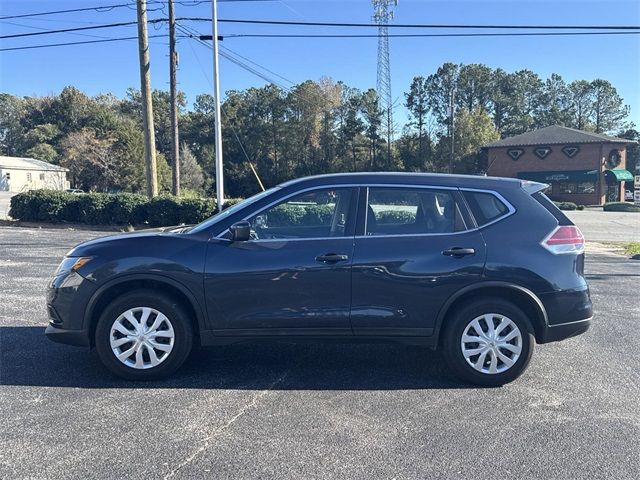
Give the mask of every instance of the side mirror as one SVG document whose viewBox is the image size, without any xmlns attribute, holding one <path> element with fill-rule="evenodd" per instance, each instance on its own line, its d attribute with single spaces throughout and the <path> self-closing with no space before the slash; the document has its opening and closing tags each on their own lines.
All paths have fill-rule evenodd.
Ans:
<svg viewBox="0 0 640 480">
<path fill-rule="evenodd" d="M 241 242 L 250 240 L 251 232 L 251 226 L 250 222 L 246 221 L 241 221 L 234 224 L 230 227 L 231 236 L 231 240 L 235 242 Z"/>
</svg>

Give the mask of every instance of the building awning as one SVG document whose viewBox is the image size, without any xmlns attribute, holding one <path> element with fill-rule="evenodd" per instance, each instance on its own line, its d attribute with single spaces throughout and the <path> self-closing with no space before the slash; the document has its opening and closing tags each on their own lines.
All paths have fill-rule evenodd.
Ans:
<svg viewBox="0 0 640 480">
<path fill-rule="evenodd" d="M 613 169 L 611 170 L 605 170 L 605 177 L 607 182 L 611 183 L 624 182 L 622 181 L 629 182 L 633 182 L 634 178 L 632 174 L 628 170 L 624 169 Z"/>
<path fill-rule="evenodd" d="M 598 170 L 580 170 L 576 171 L 548 171 L 526 172 L 518 172 L 518 178 L 521 179 L 545 183 L 563 181 L 574 181 L 578 182 L 583 181 L 595 182 L 598 177 Z"/>
</svg>

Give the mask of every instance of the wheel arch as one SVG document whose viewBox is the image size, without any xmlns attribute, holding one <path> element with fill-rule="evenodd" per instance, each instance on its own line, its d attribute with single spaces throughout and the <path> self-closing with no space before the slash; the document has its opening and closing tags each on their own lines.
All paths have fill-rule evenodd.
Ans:
<svg viewBox="0 0 640 480">
<path fill-rule="evenodd" d="M 84 328 L 87 330 L 91 348 L 95 343 L 95 331 L 100 315 L 108 303 L 122 294 L 136 290 L 149 289 L 172 296 L 187 310 L 195 334 L 199 336 L 205 325 L 204 313 L 193 293 L 183 284 L 172 279 L 161 275 L 154 275 L 143 274 L 139 275 L 128 275 L 111 280 L 99 288 L 92 296 L 88 302 L 83 321 Z"/>
<path fill-rule="evenodd" d="M 530 290 L 519 285 L 505 282 L 495 282 L 483 282 L 471 285 L 457 292 L 448 299 L 440 310 L 436 323 L 435 334 L 440 343 L 442 330 L 450 316 L 464 303 L 480 298 L 495 297 L 510 301 L 520 308 L 530 320 L 534 329 L 536 341 L 541 342 L 544 337 L 544 333 L 548 324 L 546 309 L 537 295 Z"/>
</svg>

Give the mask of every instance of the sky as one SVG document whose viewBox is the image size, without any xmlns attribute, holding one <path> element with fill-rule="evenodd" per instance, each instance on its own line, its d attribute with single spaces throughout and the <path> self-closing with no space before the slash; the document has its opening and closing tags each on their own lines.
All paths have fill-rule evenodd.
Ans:
<svg viewBox="0 0 640 480">
<path fill-rule="evenodd" d="M 390 57 L 393 99 L 397 106 L 395 121 L 405 123 L 404 94 L 414 76 L 432 74 L 444 62 L 481 63 L 508 71 L 531 69 L 543 78 L 557 72 L 567 81 L 601 78 L 611 81 L 631 109 L 630 119 L 640 126 L 640 35 L 600 35 L 567 37 L 405 38 L 390 38 Z M 106 93 L 124 96 L 128 87 L 140 88 L 137 40 L 0 52 L 0 91 L 23 96 L 55 94 L 69 84 L 91 95 Z M 596 25 L 640 25 L 640 0 L 400 0 L 395 12 L 394 23 Z M 326 76 L 363 90 L 376 86 L 377 38 L 323 39 L 227 38 L 220 45 L 270 70 L 266 74 L 285 86 Z M 0 17 L 28 13 L 130 3 L 132 7 L 25 18 L 0 20 L 1 35 L 137 20 L 133 0 L 1 0 Z M 218 13 L 220 19 L 256 19 L 370 23 L 372 19 L 371 0 L 219 0 Z M 192 39 L 185 38 L 178 41 L 180 60 L 178 76 L 179 88 L 185 92 L 190 106 L 198 94 L 212 92 L 212 54 L 210 49 Z M 137 27 L 133 25 L 115 28 L 1 40 L 0 48 L 78 41 L 135 36 Z M 221 35 L 256 33 L 374 33 L 376 29 L 250 25 L 220 24 Z M 264 80 L 221 57 L 220 78 L 222 91 L 265 85 Z M 152 88 L 168 89 L 168 43 L 165 37 L 150 39 Z M 176 0 L 176 17 L 211 17 L 211 4 L 198 0 Z M 203 34 L 211 34 L 211 22 L 183 22 Z M 150 5 L 149 18 L 167 18 L 158 3 Z M 149 25 L 149 35 L 167 35 L 167 29 L 164 25 Z M 414 30 L 392 30 L 404 33 L 418 33 Z"/>
</svg>

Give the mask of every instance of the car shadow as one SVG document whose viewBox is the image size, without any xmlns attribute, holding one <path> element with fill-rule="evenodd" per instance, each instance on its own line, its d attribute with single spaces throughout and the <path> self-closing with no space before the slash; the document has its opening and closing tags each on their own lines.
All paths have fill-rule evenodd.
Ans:
<svg viewBox="0 0 640 480">
<path fill-rule="evenodd" d="M 422 347 L 393 344 L 337 344 L 332 343 L 314 344 L 240 344 L 197 349 L 177 373 L 164 380 L 149 382 L 132 382 L 119 379 L 105 369 L 94 352 L 87 349 L 56 344 L 45 338 L 43 327 L 0 327 L 0 386 L 35 386 L 81 388 L 191 388 L 195 389 L 288 390 L 381 390 L 474 388 L 456 380 L 446 368 L 439 353 Z"/>
</svg>

